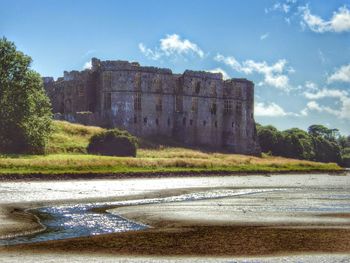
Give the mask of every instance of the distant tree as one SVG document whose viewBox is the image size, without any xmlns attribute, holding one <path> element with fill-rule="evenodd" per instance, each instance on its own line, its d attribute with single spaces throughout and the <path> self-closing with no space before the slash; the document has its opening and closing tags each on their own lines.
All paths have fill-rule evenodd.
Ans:
<svg viewBox="0 0 350 263">
<path fill-rule="evenodd" d="M 305 159 L 310 160 L 314 158 L 315 157 L 314 148 L 313 142 L 311 136 L 306 132 L 300 129 L 296 128 L 291 128 L 293 129 L 289 129 L 282 132 L 283 140 L 283 148 L 285 152 L 285 156 L 300 159 Z"/>
<path fill-rule="evenodd" d="M 30 69 L 31 59 L 30 57 L 17 50 L 14 44 L 3 37 L 0 41 L 0 153 L 44 153 L 46 143 L 51 130 L 51 106 L 48 98 L 45 93 L 40 75 Z"/>
<path fill-rule="evenodd" d="M 339 139 L 338 137 L 337 141 L 339 145 L 342 149 L 346 148 L 350 148 L 350 136 L 339 136 Z"/>
<path fill-rule="evenodd" d="M 345 166 L 349 166 L 350 160 L 350 136 L 346 137 L 339 135 L 338 129 L 330 129 L 322 125 L 311 125 L 308 129 L 308 133 L 298 128 L 293 128 L 280 132 L 274 127 L 270 125 L 267 126 L 257 125 L 258 136 L 260 145 L 263 152 L 270 152 L 274 155 L 292 158 L 311 160 L 323 162 L 335 162 Z"/>
<path fill-rule="evenodd" d="M 311 125 L 308 129 L 308 133 L 312 136 L 320 136 L 328 140 L 332 140 L 333 141 L 337 139 L 340 135 L 339 134 L 339 130 L 337 129 L 330 129 L 322 125 Z"/>
<path fill-rule="evenodd" d="M 337 142 L 329 140 L 320 136 L 316 136 L 312 138 L 314 139 L 313 140 L 315 152 L 315 159 L 316 161 L 325 162 L 332 162 L 341 163 L 341 150 Z"/>
<path fill-rule="evenodd" d="M 271 125 L 265 126 L 257 125 L 257 133 L 260 145 L 262 152 L 266 152 L 264 153 L 270 152 L 274 154 L 276 150 L 278 143 L 278 135 L 279 131 L 273 126 Z"/>
</svg>

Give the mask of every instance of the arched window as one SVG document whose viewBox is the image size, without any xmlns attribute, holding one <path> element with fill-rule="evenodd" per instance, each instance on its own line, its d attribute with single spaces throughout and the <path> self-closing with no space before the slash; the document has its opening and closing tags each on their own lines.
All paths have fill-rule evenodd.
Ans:
<svg viewBox="0 0 350 263">
<path fill-rule="evenodd" d="M 141 89 L 141 73 L 137 72 L 139 73 L 136 73 L 134 81 L 134 86 L 135 90 L 136 90 L 140 91 Z"/>
<path fill-rule="evenodd" d="M 198 99 L 197 97 L 193 97 L 192 100 L 191 111 L 193 112 L 197 112 L 198 110 Z"/>
<path fill-rule="evenodd" d="M 71 99 L 67 99 L 65 102 L 65 107 L 64 112 L 67 113 L 72 113 L 72 103 Z"/>
<path fill-rule="evenodd" d="M 198 94 L 200 93 L 201 85 L 202 84 L 198 81 L 196 84 L 195 89 L 195 93 Z"/>
<path fill-rule="evenodd" d="M 141 94 L 142 93 L 138 92 L 134 94 L 134 110 L 137 111 L 141 111 L 142 107 L 140 106 L 142 106 L 141 103 Z"/>
<path fill-rule="evenodd" d="M 156 102 L 156 111 L 161 112 L 162 110 L 162 98 L 160 94 L 158 97 L 157 95 Z"/>
<path fill-rule="evenodd" d="M 175 112 L 182 112 L 183 110 L 183 96 L 177 95 L 176 94 L 175 101 Z"/>
<path fill-rule="evenodd" d="M 216 97 L 217 97 L 217 91 L 216 86 L 214 82 L 212 82 L 211 85 L 211 96 Z"/>
<path fill-rule="evenodd" d="M 226 114 L 230 114 L 232 111 L 232 100 L 224 100 L 224 113 Z"/>
</svg>

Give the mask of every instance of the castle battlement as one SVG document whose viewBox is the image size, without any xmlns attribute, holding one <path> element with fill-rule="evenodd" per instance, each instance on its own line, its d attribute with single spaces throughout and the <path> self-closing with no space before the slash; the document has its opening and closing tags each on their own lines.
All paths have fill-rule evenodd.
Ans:
<svg viewBox="0 0 350 263">
<path fill-rule="evenodd" d="M 81 71 L 65 71 L 63 76 L 55 81 L 51 78 L 44 78 L 44 85 L 52 103 L 55 115 L 69 121 L 106 127 L 116 127 L 128 130 L 132 134 L 143 137 L 152 136 L 167 136 L 175 138 L 188 145 L 202 145 L 218 149 L 225 148 L 236 153 L 259 154 L 254 118 L 254 83 L 246 79 L 236 78 L 224 81 L 221 73 L 187 70 L 181 74 L 173 74 L 171 69 L 143 66 L 138 63 L 118 60 L 114 61 L 102 61 L 94 57 L 91 61 L 92 68 Z"/>
<path fill-rule="evenodd" d="M 97 71 L 134 71 L 145 72 L 163 74 L 172 74 L 172 70 L 165 68 L 161 68 L 145 66 L 139 66 L 141 65 L 137 62 L 132 62 L 119 60 L 113 61 L 108 60 L 106 61 L 101 61 L 95 58 L 92 58 L 92 70 Z"/>
<path fill-rule="evenodd" d="M 192 77 L 204 79 L 222 80 L 223 80 L 223 77 L 221 73 L 215 73 L 204 71 L 198 71 L 186 70 L 182 75 L 185 77 Z"/>
</svg>

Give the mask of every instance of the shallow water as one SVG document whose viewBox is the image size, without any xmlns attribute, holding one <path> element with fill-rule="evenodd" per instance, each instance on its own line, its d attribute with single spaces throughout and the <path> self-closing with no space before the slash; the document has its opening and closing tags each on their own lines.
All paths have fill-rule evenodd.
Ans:
<svg viewBox="0 0 350 263">
<path fill-rule="evenodd" d="M 278 191 L 278 189 L 262 190 L 256 190 L 247 189 L 243 190 L 219 190 L 200 192 L 162 198 L 141 199 L 137 200 L 112 202 L 105 202 L 70 205 L 54 206 L 28 210 L 27 212 L 36 214 L 40 218 L 40 222 L 48 229 L 42 232 L 27 236 L 21 236 L 0 240 L 0 245 L 10 245 L 48 241 L 104 234 L 140 230 L 147 228 L 148 226 L 143 224 L 137 223 L 115 214 L 100 212 L 94 212 L 94 208 L 102 208 L 108 206 L 133 206 L 149 204 L 155 204 L 192 201 L 246 195 L 262 192 L 273 191 Z"/>
<path fill-rule="evenodd" d="M 37 182 L 18 182 L 0 183 L 0 204 L 11 204 L 27 202 L 42 202 L 62 200 L 62 204 L 47 206 L 35 209 L 35 213 L 39 215 L 43 224 L 47 227 L 46 231 L 31 236 L 17 237 L 12 239 L 0 240 L 0 245 L 9 245 L 23 243 L 62 239 L 101 234 L 145 229 L 149 226 L 126 219 L 129 212 L 140 211 L 167 219 L 190 220 L 188 219 L 236 222 L 282 222 L 330 224 L 334 226 L 350 225 L 349 219 L 343 218 L 315 217 L 314 214 L 335 213 L 350 213 L 350 176 L 310 175 L 274 175 L 271 176 L 196 177 L 108 180 Z M 135 195 L 162 192 L 174 189 L 186 189 L 190 193 L 160 198 L 141 198 L 136 200 L 88 202 L 88 199 L 122 198 Z M 96 212 L 93 208 L 107 207 L 116 206 L 110 213 Z M 64 200 L 70 200 L 69 204 Z"/>
</svg>

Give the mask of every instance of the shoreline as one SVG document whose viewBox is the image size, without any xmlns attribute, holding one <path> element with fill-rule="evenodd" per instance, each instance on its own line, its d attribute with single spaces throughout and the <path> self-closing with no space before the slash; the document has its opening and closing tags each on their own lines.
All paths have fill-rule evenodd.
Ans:
<svg viewBox="0 0 350 263">
<path fill-rule="evenodd" d="M 82 180 L 105 179 L 133 179 L 156 178 L 179 177 L 188 177 L 211 176 L 238 176 L 259 175 L 263 176 L 276 175 L 286 175 L 317 174 L 345 175 L 350 171 L 346 169 L 340 170 L 314 170 L 292 170 L 284 171 L 286 170 L 278 171 L 233 171 L 185 171 L 163 172 L 152 172 L 148 171 L 144 172 L 120 172 L 112 173 L 90 172 L 86 173 L 82 172 L 74 173 L 40 173 L 18 174 L 0 174 L 0 182 L 23 181 L 41 181 L 64 180 Z"/>
<path fill-rule="evenodd" d="M 138 205 L 129 211 L 121 207 L 117 214 L 140 223 L 148 224 L 152 227 L 145 230 L 92 236 L 0 247 L 0 255 L 20 251 L 33 254 L 56 253 L 64 253 L 68 255 L 83 253 L 110 256 L 116 255 L 133 256 L 239 256 L 247 257 L 256 256 L 262 257 L 267 256 L 302 254 L 342 253 L 350 254 L 350 231 L 349 222 L 345 225 L 337 223 L 306 223 L 286 221 L 280 222 L 274 221 L 270 224 L 264 224 L 263 218 L 256 218 L 256 222 L 249 223 L 242 217 L 237 221 L 230 223 L 215 220 L 211 223 L 204 218 L 187 220 L 175 214 L 175 220 L 164 216 L 166 209 L 161 210 L 161 216 L 157 217 L 157 209 L 154 213 L 144 205 Z M 22 221 L 39 224 L 41 221 L 35 221 L 35 211 L 28 210 L 43 204 L 50 204 L 72 202 L 72 205 L 81 202 L 92 202 L 85 198 L 61 199 L 48 201 L 46 198 L 35 202 L 20 202 L 16 205 L 0 205 L 0 212 L 7 208 L 7 214 L 14 219 L 19 215 Z M 111 197 L 111 202 L 118 200 L 132 200 L 167 197 L 192 192 L 194 188 L 203 192 L 204 187 L 199 187 L 185 188 L 168 189 L 166 183 L 160 190 L 140 193 L 136 195 L 125 195 L 102 198 L 107 202 Z M 350 175 L 330 177 L 336 173 L 319 177 L 313 172 L 316 176 L 299 173 L 294 173 L 296 178 L 287 183 L 296 186 L 302 183 L 305 187 L 316 187 L 328 181 L 333 185 L 342 189 L 342 185 L 348 181 Z M 249 183 L 249 187 L 267 187 L 261 182 L 267 182 L 268 186 L 277 185 L 283 187 L 276 178 L 284 179 L 283 175 L 275 178 L 272 173 L 256 175 L 257 181 Z M 232 177 L 231 187 L 245 188 L 245 177 Z M 350 214 L 344 211 L 344 213 L 330 213 L 324 215 L 327 217 L 342 218 L 349 218 Z M 120 207 L 111 205 L 98 209 L 102 212 Z M 211 189 L 224 187 L 224 186 L 209 184 Z M 224 206 L 215 201 L 218 212 Z M 27 211 L 34 215 L 21 217 Z M 178 177 L 177 181 L 181 181 L 181 186 L 184 187 L 182 178 Z M 140 179 L 140 187 L 144 188 L 144 182 Z M 51 187 L 52 182 L 47 182 L 46 187 Z M 89 184 L 94 185 L 98 182 L 90 181 Z M 25 234 L 17 231 L 16 235 Z M 62 182 L 62 184 L 70 184 L 70 182 Z M 123 184 L 122 179 L 117 185 Z M 136 178 L 150 178 L 146 176 Z M 221 178 L 214 179 L 221 182 Z M 227 200 L 223 201 L 230 206 Z M 236 184 L 241 180 L 241 185 Z M 129 186 L 135 188 L 134 184 Z M 15 224 L 19 220 L 14 220 Z M 206 206 L 211 207 L 210 203 Z M 323 216 L 315 214 L 314 216 Z M 148 204 L 152 206 L 156 204 Z"/>
<path fill-rule="evenodd" d="M 0 215 L 2 218 L 2 224 L 8 224 L 5 227 L 0 224 L 1 227 L 0 232 L 0 239 L 5 239 L 20 236 L 30 235 L 34 234 L 39 233 L 45 230 L 46 228 L 41 222 L 39 217 L 33 213 L 27 211 L 32 208 L 24 208 L 17 206 L 4 206 L 0 205 Z"/>
</svg>

